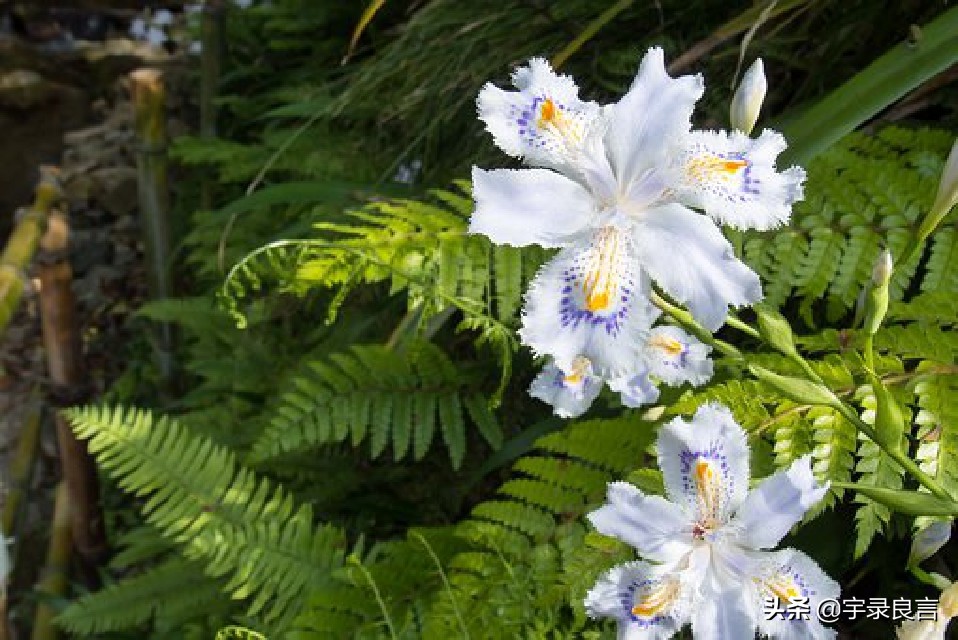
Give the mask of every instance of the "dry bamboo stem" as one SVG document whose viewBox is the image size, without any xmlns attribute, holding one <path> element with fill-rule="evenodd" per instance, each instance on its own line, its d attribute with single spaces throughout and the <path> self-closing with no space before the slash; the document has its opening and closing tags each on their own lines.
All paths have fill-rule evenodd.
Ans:
<svg viewBox="0 0 958 640">
<path fill-rule="evenodd" d="M 18 305 L 23 292 L 25 270 L 31 261 L 51 207 L 60 198 L 60 190 L 55 177 L 52 171 L 41 169 L 41 179 L 36 188 L 34 203 L 17 224 L 0 258 L 0 333 L 2 333 Z"/>
<path fill-rule="evenodd" d="M 0 640 L 9 640 L 10 634 L 8 626 L 7 611 L 7 600 L 5 592 L 0 592 Z"/>
<path fill-rule="evenodd" d="M 152 297 L 155 301 L 169 297 L 171 292 L 170 277 L 170 263 L 169 198 L 166 147 L 165 88 L 161 71 L 154 69 L 141 69 L 130 73 L 137 143 L 136 156 L 140 210 L 144 228 L 148 278 Z M 156 340 L 156 354 L 161 375 L 168 380 L 172 371 L 172 326 L 160 323 L 157 327 Z"/>
<path fill-rule="evenodd" d="M 37 587 L 43 599 L 37 604 L 31 640 L 53 640 L 60 635 L 53 621 L 57 612 L 48 600 L 64 596 L 68 583 L 68 569 L 72 550 L 71 539 L 71 498 L 65 482 L 62 482 L 57 486 L 52 530 L 45 565 Z"/>
<path fill-rule="evenodd" d="M 0 537 L 0 544 L 4 544 L 3 537 L 12 538 L 15 531 L 20 510 L 38 450 L 41 420 L 41 406 L 31 398 L 31 408 L 19 437 L 15 454 L 11 466 L 11 476 L 2 514 L 2 537 Z M 10 636 L 7 617 L 7 601 L 5 589 L 0 584 L 0 640 L 9 640 Z M 15 554 L 11 554 L 15 559 Z"/>
<path fill-rule="evenodd" d="M 201 27 L 201 41 L 202 47 L 201 60 L 200 101 L 200 138 L 211 139 L 216 137 L 216 128 L 217 110 L 216 99 L 220 79 L 224 44 L 225 18 L 225 7 L 222 0 L 206 0 L 203 7 Z M 213 200 L 212 183 L 208 178 L 204 178 L 201 187 L 201 207 L 205 210 L 211 209 Z"/>
<path fill-rule="evenodd" d="M 7 536 L 12 536 L 16 528 L 20 510 L 29 482 L 38 450 L 41 419 L 41 411 L 38 404 L 31 401 L 32 408 L 27 417 L 18 439 L 17 446 L 11 465 L 9 487 L 6 496 L 2 516 L 2 533 Z"/>
<path fill-rule="evenodd" d="M 47 230 L 40 242 L 41 252 L 38 257 L 39 295 L 42 331 L 52 389 L 51 404 L 58 406 L 75 404 L 86 399 L 86 389 L 76 317 L 76 307 L 72 287 L 72 271 L 68 260 L 69 226 L 65 216 L 55 212 L 48 217 Z M 84 442 L 77 439 L 67 421 L 58 414 L 55 419 L 58 443 L 64 481 L 67 487 L 71 504 L 73 538 L 79 555 L 88 567 L 94 567 L 102 561 L 108 551 L 99 504 L 98 482 L 95 464 Z"/>
</svg>

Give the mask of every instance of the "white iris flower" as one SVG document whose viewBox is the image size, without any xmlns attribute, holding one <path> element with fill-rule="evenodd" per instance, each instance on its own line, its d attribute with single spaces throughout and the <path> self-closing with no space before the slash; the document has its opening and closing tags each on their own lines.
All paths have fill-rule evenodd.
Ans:
<svg viewBox="0 0 958 640">
<path fill-rule="evenodd" d="M 605 380 L 612 390 L 618 392 L 624 406 L 636 408 L 657 401 L 659 393 L 654 381 L 678 387 L 687 381 L 695 385 L 703 384 L 711 377 L 713 364 L 707 355 L 711 349 L 678 327 L 664 325 L 652 329 L 642 334 L 632 374 Z M 552 405 L 556 415 L 566 418 L 577 417 L 587 410 L 602 388 L 603 378 L 596 375 L 590 359 L 580 356 L 573 360 L 571 368 L 563 370 L 552 361 L 543 368 L 530 387 L 530 394 Z"/>
<path fill-rule="evenodd" d="M 475 209 L 469 231 L 486 235 L 494 242 L 518 246 L 533 244 L 562 249 L 540 272 L 528 291 L 520 336 L 538 355 L 550 355 L 561 372 L 571 372 L 576 358 L 587 358 L 594 374 L 608 380 L 633 377 L 644 373 L 637 368 L 645 338 L 657 317 L 648 300 L 651 279 L 682 304 L 710 331 L 722 326 L 730 307 L 754 303 L 762 297 L 758 276 L 739 260 L 715 222 L 742 228 L 768 229 L 788 220 L 791 204 L 802 196 L 803 171 L 795 167 L 780 173 L 774 169 L 775 158 L 786 146 L 781 135 L 767 130 L 756 140 L 739 133 L 691 131 L 690 119 L 694 105 L 704 90 L 701 76 L 669 77 L 665 70 L 662 49 L 653 48 L 646 54 L 630 90 L 618 103 L 604 106 L 578 99 L 578 88 L 570 77 L 556 75 L 544 60 L 535 59 L 512 75 L 517 91 L 505 91 L 487 83 L 478 97 L 479 114 L 501 149 L 535 167 L 518 170 L 473 170 Z"/>
<path fill-rule="evenodd" d="M 585 600 L 587 610 L 592 617 L 614 617 L 619 623 L 619 640 L 658 640 L 670 637 L 688 623 L 697 638 L 737 640 L 754 637 L 756 629 L 769 637 L 786 640 L 835 638 L 835 632 L 822 626 L 815 616 L 819 602 L 838 597 L 840 589 L 808 556 L 794 549 L 769 551 L 828 489 L 815 483 L 808 455 L 794 462 L 791 467 L 764 480 L 757 488 L 749 492 L 749 453 L 745 433 L 725 407 L 705 404 L 688 424 L 678 417 L 660 430 L 657 453 L 668 497 L 648 496 L 627 482 L 610 483 L 607 504 L 587 516 L 598 531 L 634 546 L 645 560 L 621 565 L 602 575 Z M 768 603 L 781 603 L 780 611 L 800 600 L 811 608 L 807 621 L 802 615 L 769 617 Z"/>
</svg>

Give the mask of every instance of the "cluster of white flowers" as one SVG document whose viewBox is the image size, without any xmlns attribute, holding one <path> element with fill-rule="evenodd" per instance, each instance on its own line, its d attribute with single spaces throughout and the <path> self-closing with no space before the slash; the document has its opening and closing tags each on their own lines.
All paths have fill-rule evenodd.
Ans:
<svg viewBox="0 0 958 640">
<path fill-rule="evenodd" d="M 518 170 L 473 170 L 475 209 L 469 231 L 486 235 L 495 243 L 561 248 L 558 254 L 542 268 L 527 292 L 520 337 L 536 354 L 549 360 L 531 387 L 531 394 L 551 404 L 559 416 L 574 417 L 586 410 L 606 382 L 627 406 L 641 406 L 659 398 L 655 382 L 674 385 L 703 383 L 712 376 L 709 348 L 678 327 L 656 324 L 660 313 L 650 302 L 652 281 L 688 309 L 702 326 L 713 332 L 724 323 L 729 306 L 747 305 L 762 299 L 759 277 L 738 258 L 717 224 L 744 229 L 769 229 L 788 221 L 792 204 L 802 197 L 803 170 L 797 167 L 777 172 L 774 160 L 786 146 L 782 135 L 766 129 L 755 140 L 742 131 L 692 131 L 691 114 L 705 87 L 701 76 L 669 77 L 661 48 L 649 50 L 628 93 L 617 103 L 606 105 L 580 100 L 573 79 L 555 73 L 546 61 L 536 58 L 513 74 L 514 92 L 486 84 L 478 98 L 479 115 L 501 149 L 532 167 Z M 745 99 L 732 108 L 749 132 L 765 90 L 760 67 L 743 83 Z"/>
<path fill-rule="evenodd" d="M 607 504 L 587 516 L 599 532 L 619 539 L 635 547 L 644 559 L 618 566 L 601 576 L 585 600 L 586 609 L 593 617 L 611 617 L 618 621 L 620 640 L 657 640 L 671 637 L 688 623 L 697 638 L 738 640 L 755 637 L 756 631 L 778 640 L 822 640 L 835 637 L 835 631 L 824 627 L 815 616 L 767 616 L 768 602 L 789 603 L 800 599 L 813 613 L 824 600 L 837 599 L 841 589 L 807 555 L 793 548 L 769 552 L 827 491 L 827 485 L 818 485 L 813 477 L 810 456 L 805 456 L 749 491 L 749 452 L 745 433 L 724 406 L 704 405 L 688 424 L 678 417 L 661 429 L 657 446 L 667 497 L 649 496 L 628 483 L 609 484 Z"/>
</svg>

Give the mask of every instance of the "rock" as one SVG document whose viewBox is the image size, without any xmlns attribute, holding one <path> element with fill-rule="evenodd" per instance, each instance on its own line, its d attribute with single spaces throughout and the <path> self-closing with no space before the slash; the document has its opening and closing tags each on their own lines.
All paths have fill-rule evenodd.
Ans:
<svg viewBox="0 0 958 640">
<path fill-rule="evenodd" d="M 45 80 L 41 75 L 33 71 L 20 69 L 0 75 L 0 106 L 9 108 L 22 109 L 28 109 L 48 102 L 55 92 L 51 84 Z"/>
<path fill-rule="evenodd" d="M 104 210 L 117 217 L 128 215 L 135 211 L 137 207 L 137 171 L 131 167 L 108 167 L 95 170 L 90 175 L 93 186 L 91 195 Z"/>
</svg>

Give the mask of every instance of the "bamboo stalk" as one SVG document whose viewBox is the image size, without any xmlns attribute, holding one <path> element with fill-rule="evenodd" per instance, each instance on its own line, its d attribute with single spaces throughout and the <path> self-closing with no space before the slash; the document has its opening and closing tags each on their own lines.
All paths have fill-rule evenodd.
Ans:
<svg viewBox="0 0 958 640">
<path fill-rule="evenodd" d="M 28 414 L 18 439 L 17 448 L 10 466 L 10 478 L 2 514 L 2 533 L 7 536 L 12 536 L 16 529 L 20 511 L 29 482 L 39 447 L 39 441 L 41 418 L 41 411 L 38 404 L 31 400 L 31 410 Z"/>
<path fill-rule="evenodd" d="M 225 39 L 223 35 L 225 30 L 225 8 L 223 0 L 206 0 L 203 6 L 201 28 L 201 45 L 200 114 L 200 137 L 204 139 L 214 139 L 217 134 L 216 128 L 217 110 L 216 99 L 220 80 Z M 211 210 L 213 201 L 212 182 L 206 176 L 201 185 L 201 207 L 205 210 Z"/>
<path fill-rule="evenodd" d="M 11 636 L 8 624 L 7 611 L 7 603 L 6 592 L 5 587 L 0 589 L 0 640 L 9 640 Z"/>
<path fill-rule="evenodd" d="M 47 230 L 40 242 L 41 252 L 38 257 L 39 295 L 42 333 L 51 383 L 50 403 L 55 406 L 71 405 L 86 399 L 87 392 L 76 318 L 76 307 L 72 287 L 72 272 L 68 259 L 69 225 L 65 216 L 54 212 L 48 219 Z M 95 567 L 107 554 L 107 546 L 99 503 L 98 479 L 95 465 L 85 443 L 77 439 L 67 421 L 61 415 L 55 417 L 57 437 L 64 481 L 67 487 L 71 504 L 73 537 L 78 553 L 88 568 Z"/>
<path fill-rule="evenodd" d="M 0 333 L 2 333 L 16 309 L 22 296 L 24 285 L 24 273 L 32 258 L 45 225 L 46 219 L 53 205 L 60 198 L 60 187 L 53 171 L 45 168 L 41 170 L 41 178 L 36 188 L 34 203 L 17 223 L 3 252 L 0 256 Z"/>
<path fill-rule="evenodd" d="M 37 393 L 34 393 L 30 402 L 31 410 L 27 417 L 18 439 L 17 447 L 11 465 L 9 489 L 6 495 L 2 515 L 2 531 L 0 531 L 0 545 L 6 545 L 5 539 L 10 539 L 16 530 L 18 518 L 38 451 L 41 420 L 41 406 L 35 401 Z M 6 585 L 0 584 L 0 640 L 8 640 L 11 636 L 8 625 Z M 0 549 L 0 555 L 6 553 L 7 549 Z"/>
<path fill-rule="evenodd" d="M 171 292 L 170 279 L 170 264 L 169 197 L 166 146 L 165 87 L 161 71 L 154 69 L 140 69 L 130 74 L 136 138 L 137 142 L 136 157 L 140 211 L 145 232 L 145 244 L 148 276 L 151 296 L 154 300 L 168 298 Z M 164 379 L 169 379 L 172 371 L 172 327 L 168 324 L 158 324 L 156 330 L 156 355 L 160 372 Z"/>
<path fill-rule="evenodd" d="M 54 513 L 51 535 L 44 569 L 36 588 L 42 599 L 37 603 L 31 640 L 53 640 L 59 637 L 59 632 L 53 621 L 57 613 L 50 601 L 64 596 L 68 583 L 68 571 L 72 548 L 71 539 L 71 499 L 66 483 L 62 482 L 57 486 Z"/>
</svg>

